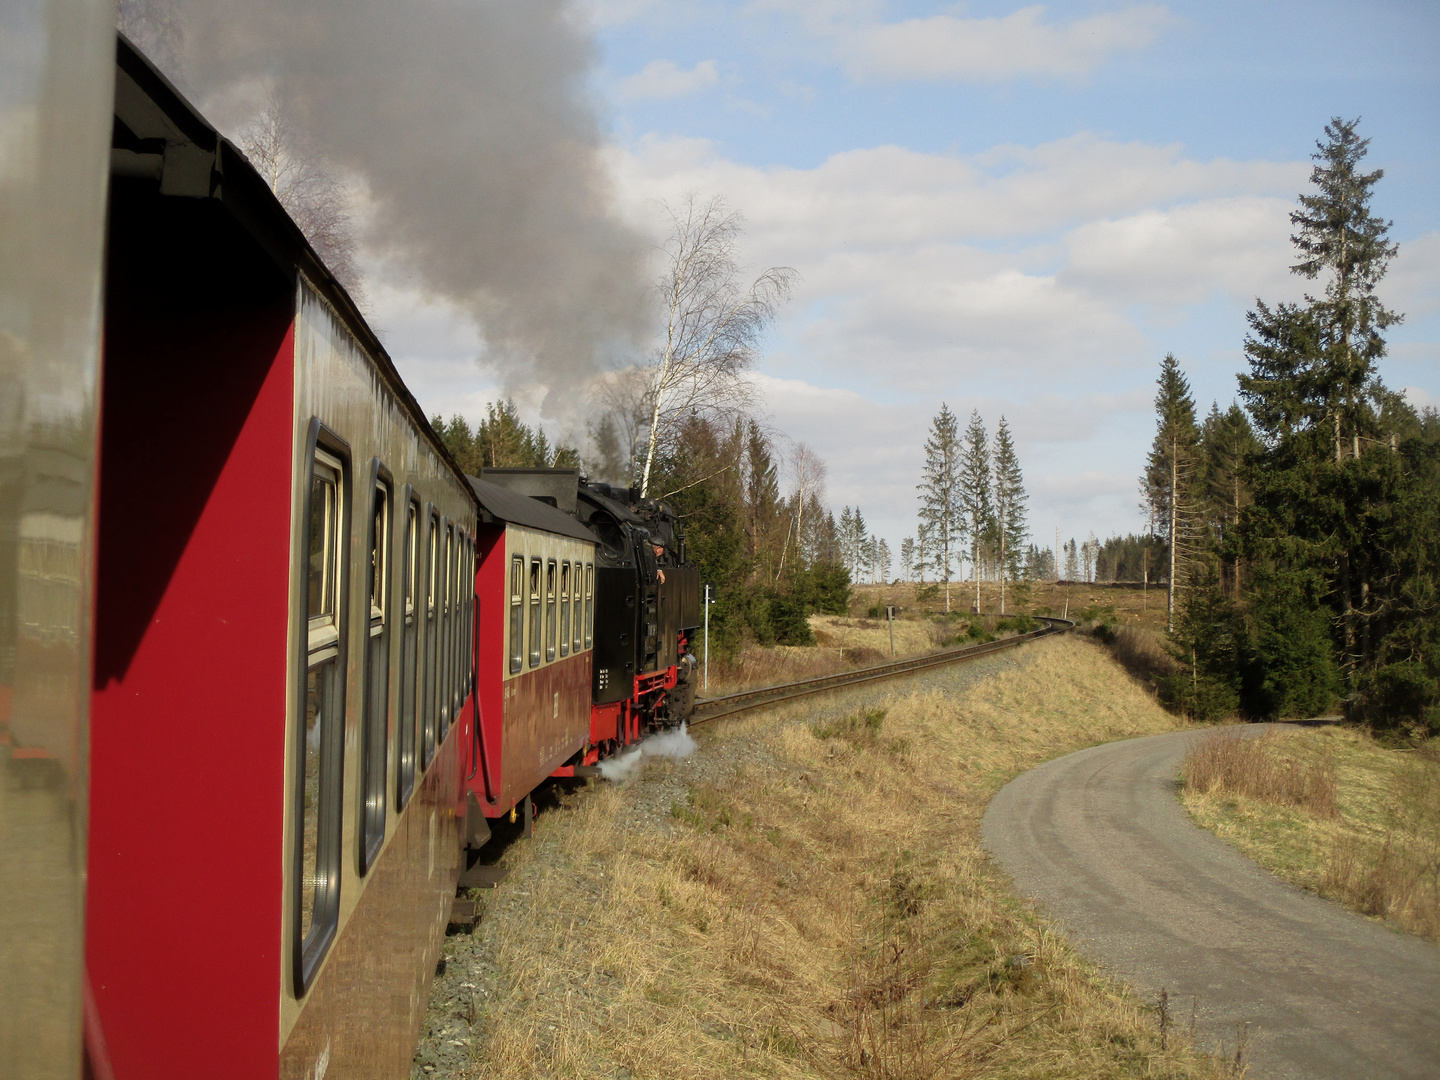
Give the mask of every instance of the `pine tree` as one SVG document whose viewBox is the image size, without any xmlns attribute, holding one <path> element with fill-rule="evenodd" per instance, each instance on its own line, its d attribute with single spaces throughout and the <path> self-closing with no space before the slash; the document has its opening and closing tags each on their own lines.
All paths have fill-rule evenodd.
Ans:
<svg viewBox="0 0 1440 1080">
<path fill-rule="evenodd" d="M 1073 537 L 1064 545 L 1065 557 L 1065 580 L 1072 582 L 1078 580 L 1081 572 L 1076 542 Z"/>
<path fill-rule="evenodd" d="M 1336 672 L 1344 678 L 1355 714 L 1380 725 L 1416 720 L 1440 727 L 1440 508 L 1440 466 L 1433 418 L 1423 420 L 1380 381 L 1375 366 L 1387 351 L 1383 332 L 1402 318 L 1383 304 L 1375 291 L 1397 249 L 1388 239 L 1389 223 L 1370 213 L 1371 190 L 1384 173 L 1359 171 L 1369 142 L 1358 137 L 1355 123 L 1334 119 L 1318 147 L 1312 185 L 1291 218 L 1299 260 L 1291 270 L 1311 280 L 1324 278 L 1324 295 L 1272 308 L 1257 301 L 1245 346 L 1251 370 L 1240 378 L 1241 391 L 1261 446 L 1249 463 L 1254 503 L 1242 511 L 1238 533 L 1254 584 L 1248 600 L 1253 675 L 1247 708 L 1255 712 L 1328 708 Z"/>
<path fill-rule="evenodd" d="M 992 500 L 995 511 L 997 546 L 997 564 L 1000 580 L 1000 614 L 1005 614 L 1005 581 L 1020 577 L 1024 543 L 1028 535 L 1026 501 L 1023 477 L 1006 419 L 1001 415 L 994 443 Z"/>
<path fill-rule="evenodd" d="M 975 581 L 975 611 L 979 611 L 981 602 L 980 591 L 982 548 L 992 531 L 994 518 L 991 500 L 991 472 L 988 435 L 978 411 L 973 411 L 966 429 L 961 457 L 960 480 L 960 499 L 966 530 L 971 538 L 971 560 Z"/>
<path fill-rule="evenodd" d="M 917 527 L 917 532 L 915 548 L 915 559 L 913 571 L 915 579 L 922 584 L 926 582 L 926 574 L 930 566 L 930 543 L 929 539 L 930 531 L 928 525 L 922 520 Z"/>
<path fill-rule="evenodd" d="M 875 563 L 876 571 L 880 584 L 886 584 L 889 578 L 892 559 L 892 554 L 886 540 L 880 539 L 877 544 L 875 554 Z"/>
<path fill-rule="evenodd" d="M 953 560 L 965 533 L 960 500 L 960 467 L 961 449 L 957 420 L 944 402 L 941 410 L 934 419 L 925 446 L 926 457 L 921 482 L 917 487 L 920 492 L 920 517 L 928 529 L 928 548 L 932 563 L 945 587 L 946 612 L 950 611 L 950 585 Z"/>
<path fill-rule="evenodd" d="M 901 542 L 899 556 L 899 572 L 904 580 L 910 580 L 912 576 L 912 568 L 914 564 L 915 548 L 914 538 L 906 536 Z"/>
<path fill-rule="evenodd" d="M 1173 354 L 1167 354 L 1162 362 L 1155 403 L 1157 430 L 1142 481 L 1142 489 L 1153 527 L 1169 543 L 1170 557 L 1167 603 L 1167 631 L 1173 630 L 1177 587 L 1194 547 L 1197 516 L 1196 495 L 1199 458 L 1199 434 L 1190 387 Z"/>
</svg>

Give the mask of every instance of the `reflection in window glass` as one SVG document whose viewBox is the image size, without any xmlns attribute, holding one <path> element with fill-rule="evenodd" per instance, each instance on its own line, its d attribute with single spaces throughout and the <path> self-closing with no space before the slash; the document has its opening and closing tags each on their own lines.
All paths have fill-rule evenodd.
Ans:
<svg viewBox="0 0 1440 1080">
<path fill-rule="evenodd" d="M 319 818 L 322 793 L 320 787 L 322 748 L 322 738 L 334 665 L 333 661 L 308 671 L 306 700 L 301 871 L 301 940 L 308 936 L 314 915 L 316 893 L 325 883 L 318 865 Z"/>
<path fill-rule="evenodd" d="M 314 458 L 304 541 L 307 615 L 304 666 L 303 728 L 296 766 L 299 770 L 298 845 L 296 868 L 298 895 L 296 949 L 301 968 L 318 963 L 335 923 L 338 907 L 338 879 L 343 775 L 338 763 L 343 735 L 342 623 L 341 618 L 341 461 L 317 447 Z"/>
<path fill-rule="evenodd" d="M 308 585 L 308 611 L 312 619 L 333 614 L 335 609 L 334 562 L 330 524 L 335 519 L 336 501 L 336 483 L 334 474 L 327 470 L 316 470 L 312 478 L 309 532 Z"/>
<path fill-rule="evenodd" d="M 530 582 L 529 667 L 534 668 L 540 666 L 542 645 L 541 640 L 541 559 L 532 559 L 530 563 Z"/>
</svg>

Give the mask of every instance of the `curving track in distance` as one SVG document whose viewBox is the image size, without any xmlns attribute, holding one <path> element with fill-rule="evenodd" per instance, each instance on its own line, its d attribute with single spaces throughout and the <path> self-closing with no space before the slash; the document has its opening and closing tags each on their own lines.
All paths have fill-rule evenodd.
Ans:
<svg viewBox="0 0 1440 1080">
<path fill-rule="evenodd" d="M 902 676 L 940 666 L 968 661 L 1016 647 L 1024 643 L 1070 630 L 1075 624 L 1070 620 L 1036 616 L 1034 620 L 1047 624 L 1041 629 L 1030 633 L 973 646 L 961 647 L 846 672 L 741 692 L 697 701 L 689 725 L 694 726 L 754 709 L 826 692 Z"/>
</svg>

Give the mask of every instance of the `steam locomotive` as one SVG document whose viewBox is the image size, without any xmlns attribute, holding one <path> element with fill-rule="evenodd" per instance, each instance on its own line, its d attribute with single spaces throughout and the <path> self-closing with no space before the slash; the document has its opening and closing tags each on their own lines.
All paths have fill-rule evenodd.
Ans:
<svg viewBox="0 0 1440 1080">
<path fill-rule="evenodd" d="M 446 450 L 367 322 L 254 169 L 132 44 L 105 38 L 110 8 L 80 0 L 47 0 L 46 64 L 0 88 L 33 113 L 42 152 L 15 165 L 28 187 L 6 175 L 0 375 L 7 391 L 0 426 L 0 923 L 7 963 L 0 984 L 0 1075 L 132 1079 L 194 1076 L 307 1080 L 407 1075 L 458 882 L 496 818 L 530 808 L 530 793 L 548 777 L 582 775 L 602 758 L 687 715 L 693 702 L 698 585 L 671 507 L 563 470 L 493 470 L 467 477 Z"/>
</svg>

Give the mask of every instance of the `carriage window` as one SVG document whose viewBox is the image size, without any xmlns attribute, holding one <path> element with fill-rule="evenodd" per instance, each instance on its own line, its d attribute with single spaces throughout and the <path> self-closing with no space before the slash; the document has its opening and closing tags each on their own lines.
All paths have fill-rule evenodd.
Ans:
<svg viewBox="0 0 1440 1080">
<path fill-rule="evenodd" d="M 520 671 L 523 663 L 524 651 L 524 556 L 514 556 L 511 561 L 510 582 L 509 646 L 510 650 L 509 670 L 512 674 Z"/>
<path fill-rule="evenodd" d="M 429 519 L 426 552 L 424 619 L 424 678 L 422 696 L 422 727 L 421 766 L 427 768 L 434 755 L 436 744 L 436 711 L 437 701 L 440 566 L 440 524 L 438 516 L 432 514 Z"/>
<path fill-rule="evenodd" d="M 561 563 L 560 572 L 560 593 L 559 648 L 559 656 L 568 656 L 570 650 L 571 630 L 571 604 L 570 575 L 571 565 L 569 560 Z"/>
<path fill-rule="evenodd" d="M 437 660 L 437 710 L 438 718 L 437 741 L 443 741 L 448 730 L 452 707 L 453 638 L 455 629 L 453 616 L 454 566 L 454 529 L 447 524 L 444 528 L 443 557 L 439 579 L 440 594 L 438 602 L 440 611 L 439 650 Z"/>
<path fill-rule="evenodd" d="M 587 563 L 585 567 L 585 613 L 584 646 L 588 649 L 593 646 L 594 568 L 592 563 Z"/>
<path fill-rule="evenodd" d="M 316 445 L 313 453 L 303 546 L 306 556 L 306 637 L 303 657 L 304 693 L 297 731 L 295 809 L 296 832 L 294 910 L 297 931 L 294 976 L 297 996 L 303 993 L 334 935 L 338 914 L 343 772 L 342 768 L 344 699 L 344 549 L 345 511 L 344 466 L 339 457 Z M 319 422 L 312 422 L 313 437 L 319 438 Z"/>
<path fill-rule="evenodd" d="M 571 630 L 571 649 L 573 653 L 579 653 L 583 646 L 583 612 L 584 608 L 583 591 L 584 567 L 579 561 L 573 563 L 572 586 L 572 594 L 573 600 Z"/>
<path fill-rule="evenodd" d="M 547 562 L 546 569 L 546 661 L 553 661 L 556 656 L 556 590 L 557 562 L 552 559 Z"/>
<path fill-rule="evenodd" d="M 534 668 L 541 664 L 541 561 L 533 558 L 530 562 L 529 584 L 530 596 L 529 656 L 529 667 Z"/>
<path fill-rule="evenodd" d="M 402 808 L 406 805 L 414 789 L 417 736 L 419 717 L 417 689 L 418 671 L 418 622 L 417 595 L 421 576 L 418 562 L 420 550 L 419 537 L 420 509 L 417 502 L 412 501 L 408 505 L 401 557 L 403 609 L 400 613 L 403 620 L 400 665 L 401 691 L 399 720 L 397 724 L 397 751 L 398 763 L 397 804 Z"/>
<path fill-rule="evenodd" d="M 463 680 L 462 666 L 464 638 L 462 575 L 464 543 L 463 533 L 456 531 L 451 566 L 452 566 L 450 596 L 452 619 L 451 642 L 449 651 L 450 663 L 449 677 L 450 711 L 452 721 L 458 722 L 458 712 L 462 699 L 460 692 Z"/>
<path fill-rule="evenodd" d="M 388 628 L 389 584 L 390 496 L 388 486 L 382 477 L 374 484 L 369 529 L 369 632 L 365 647 L 363 686 L 365 695 L 362 764 L 362 787 L 364 806 L 361 824 L 360 870 L 365 874 L 378 853 L 384 836 L 386 809 L 387 740 L 389 689 L 389 641 Z"/>
</svg>

